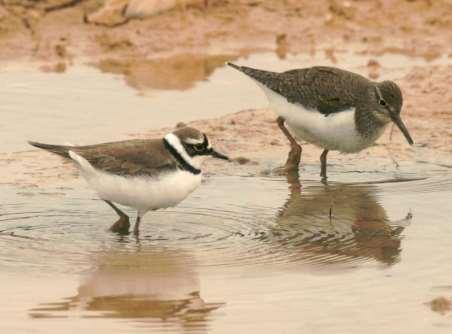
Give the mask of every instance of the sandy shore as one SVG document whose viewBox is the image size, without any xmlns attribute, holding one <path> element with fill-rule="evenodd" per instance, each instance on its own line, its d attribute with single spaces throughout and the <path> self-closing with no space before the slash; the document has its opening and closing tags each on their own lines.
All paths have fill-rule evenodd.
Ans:
<svg viewBox="0 0 452 334">
<path fill-rule="evenodd" d="M 102 71 L 132 75 L 155 59 L 171 55 L 183 54 L 216 55 L 206 68 L 205 60 L 199 61 L 202 73 L 189 74 L 204 77 L 227 60 L 259 51 L 274 51 L 283 59 L 288 53 L 317 52 L 321 49 L 333 62 L 336 50 L 345 50 L 352 46 L 359 53 L 377 56 L 388 52 L 423 57 L 428 61 L 439 58 L 452 56 L 452 3 L 448 1 L 369 1 L 365 2 L 333 1 L 255 1 L 245 0 L 229 1 L 187 2 L 142 19 L 131 17 L 123 18 L 124 12 L 106 13 L 101 1 L 0 1 L 0 58 L 3 64 L 17 60 L 38 62 L 45 70 L 62 72 L 76 59 L 97 65 Z M 414 67 L 399 82 L 405 97 L 403 117 L 416 143 L 416 147 L 409 147 L 397 129 L 387 130 L 376 146 L 357 154 L 349 155 L 329 154 L 331 163 L 359 163 L 371 157 L 398 161 L 428 161 L 451 167 L 452 144 L 452 67 L 448 65 Z M 247 158 L 230 165 L 209 161 L 206 170 L 224 173 L 263 173 L 268 167 L 283 163 L 288 149 L 286 141 L 275 124 L 275 115 L 269 110 L 248 110 L 215 119 L 201 120 L 190 123 L 212 135 L 219 147 L 233 156 Z M 0 183 L 30 186 L 46 183 L 58 183 L 76 172 L 72 169 L 61 168 L 61 159 L 36 150 L 26 152 L 0 153 Z M 316 164 L 321 150 L 308 144 L 303 150 L 303 162 Z M 158 137 L 172 129 L 166 128 L 136 135 L 131 137 Z M 376 61 L 369 61 L 369 77 L 377 79 L 380 64 Z M 91 21 L 100 12 L 105 20 L 119 20 L 114 24 Z M 170 88 L 186 89 L 178 86 L 184 80 L 177 80 Z M 175 68 L 188 65 L 176 59 Z M 128 1 L 121 1 L 127 7 Z"/>
<path fill-rule="evenodd" d="M 146 3 L 151 4 L 156 1 L 124 0 L 41 0 L 37 1 L 19 0 L 2 0 L 0 6 L 0 60 L 38 60 L 54 65 L 55 70 L 60 71 L 70 64 L 72 59 L 81 57 L 95 62 L 108 58 L 125 60 L 161 57 L 182 52 L 220 54 L 225 52 L 243 55 L 259 50 L 275 50 L 282 56 L 288 53 L 313 52 L 326 45 L 332 58 L 335 50 L 346 49 L 353 43 L 364 53 L 379 55 L 388 52 L 421 56 L 433 60 L 443 54 L 451 54 L 452 2 L 445 0 L 432 1 L 428 0 L 404 1 L 377 0 L 364 2 L 331 0 L 319 1 L 297 0 L 208 0 L 160 0 L 159 3 L 174 3 L 151 15 L 135 4 Z M 134 15 L 126 13 L 133 4 L 135 9 Z"/>
<path fill-rule="evenodd" d="M 399 82 L 405 95 L 405 102 L 403 117 L 416 143 L 412 148 L 408 145 L 398 129 L 389 127 L 376 145 L 357 154 L 340 154 L 333 152 L 329 156 L 329 163 L 365 166 L 373 166 L 377 160 L 379 164 L 392 164 L 394 169 L 398 163 L 405 162 L 409 163 L 422 162 L 435 163 L 444 167 L 452 168 L 452 95 L 448 89 L 452 84 L 452 68 L 449 66 L 416 68 Z M 275 114 L 269 110 L 247 110 L 213 119 L 199 120 L 186 124 L 201 129 L 210 135 L 218 147 L 237 160 L 232 164 L 210 160 L 206 161 L 207 172 L 223 174 L 249 174 L 254 175 L 266 173 L 270 167 L 275 167 L 284 162 L 288 149 L 286 141 L 275 122 Z M 62 158 L 31 148 L 29 152 L 0 153 L 0 165 L 2 169 L 0 183 L 27 186 L 33 186 L 45 184 L 58 184 L 77 174 L 73 168 L 61 168 Z M 311 145 L 303 145 L 303 162 L 309 164 L 317 164 L 321 150 Z M 170 132 L 173 128 L 164 128 L 140 134 L 124 136 L 124 139 L 135 138 L 156 138 Z"/>
</svg>

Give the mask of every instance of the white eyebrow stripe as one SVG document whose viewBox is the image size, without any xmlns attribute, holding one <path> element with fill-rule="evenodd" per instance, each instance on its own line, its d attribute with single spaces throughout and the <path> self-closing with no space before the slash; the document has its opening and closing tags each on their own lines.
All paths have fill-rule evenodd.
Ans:
<svg viewBox="0 0 452 334">
<path fill-rule="evenodd" d="M 166 140 L 180 155 L 188 164 L 193 166 L 193 162 L 191 158 L 188 154 L 185 149 L 181 143 L 180 139 L 175 135 L 173 133 L 169 133 L 164 137 Z"/>
<path fill-rule="evenodd" d="M 197 144 L 202 144 L 204 141 L 204 139 L 196 139 L 192 138 L 188 138 L 184 141 L 188 144 L 196 145 Z"/>
</svg>

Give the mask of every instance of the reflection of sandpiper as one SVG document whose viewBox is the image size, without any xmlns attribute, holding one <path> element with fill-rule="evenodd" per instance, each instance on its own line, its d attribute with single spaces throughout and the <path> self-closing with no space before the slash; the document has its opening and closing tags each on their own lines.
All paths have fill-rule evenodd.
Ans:
<svg viewBox="0 0 452 334">
<path fill-rule="evenodd" d="M 86 278 L 80 286 L 77 295 L 58 303 L 42 304 L 29 312 L 31 316 L 37 318 L 51 317 L 62 311 L 68 312 L 77 310 L 95 312 L 97 313 L 89 316 L 109 318 L 135 319 L 141 323 L 152 322 L 155 327 L 156 320 L 164 322 L 165 327 L 172 325 L 186 329 L 202 329 L 206 327 L 210 313 L 222 306 L 222 303 L 207 303 L 200 296 L 200 283 L 194 268 L 194 259 L 184 253 L 173 251 L 166 251 L 142 250 L 136 253 L 118 252 L 113 251 L 95 258 L 94 269 Z"/>
<path fill-rule="evenodd" d="M 324 264 L 353 261 L 359 259 L 373 259 L 385 264 L 390 265 L 398 261 L 401 250 L 401 234 L 412 218 L 411 212 L 402 220 L 391 222 L 388 218 L 385 210 L 378 202 L 376 198 L 376 186 L 361 184 L 329 184 L 302 188 L 297 174 L 289 173 L 287 177 L 291 191 L 289 199 L 280 211 L 277 221 L 278 225 L 274 228 L 273 232 L 281 237 L 282 242 L 289 242 L 291 246 L 303 260 L 320 264 Z"/>
</svg>

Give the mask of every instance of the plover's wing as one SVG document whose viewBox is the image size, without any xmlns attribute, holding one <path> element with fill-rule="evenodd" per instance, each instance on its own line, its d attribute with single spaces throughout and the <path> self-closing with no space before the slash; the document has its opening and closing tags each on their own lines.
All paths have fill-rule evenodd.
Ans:
<svg viewBox="0 0 452 334">
<path fill-rule="evenodd" d="M 140 175 L 155 176 L 165 171 L 175 170 L 177 166 L 176 162 L 165 148 L 162 140 L 127 140 L 129 141 L 116 142 L 85 146 L 63 146 L 43 144 L 34 142 L 29 142 L 34 146 L 42 148 L 70 159 L 69 151 L 72 151 L 89 162 L 95 169 L 114 174 L 124 176 L 136 176 Z"/>
<path fill-rule="evenodd" d="M 262 85 L 284 97 L 291 103 L 302 104 L 305 108 L 316 110 L 325 115 L 327 115 L 349 109 L 356 106 L 362 94 L 365 94 L 370 82 L 369 80 L 357 74 L 331 67 L 313 67 L 309 68 L 292 70 L 281 73 L 259 70 L 243 66 L 239 66 L 229 63 L 229 65 L 248 75 Z"/>
<path fill-rule="evenodd" d="M 84 158 L 95 168 L 113 174 L 125 176 L 136 176 L 140 175 L 155 176 L 163 172 L 177 169 L 176 162 L 164 147 L 162 140 L 130 140 L 128 141 L 73 148 L 72 150 Z"/>
</svg>

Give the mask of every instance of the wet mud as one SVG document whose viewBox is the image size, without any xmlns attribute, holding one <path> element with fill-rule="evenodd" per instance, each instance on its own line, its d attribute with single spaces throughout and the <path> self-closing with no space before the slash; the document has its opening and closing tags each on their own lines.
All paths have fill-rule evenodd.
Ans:
<svg viewBox="0 0 452 334">
<path fill-rule="evenodd" d="M 93 328 L 115 332 L 155 330 L 222 333 L 240 329 L 243 324 L 254 330 L 274 324 L 291 332 L 302 326 L 313 326 L 323 333 L 334 328 L 341 332 L 359 333 L 362 329 L 348 314 L 365 320 L 370 329 L 377 325 L 388 331 L 409 329 L 419 333 L 439 323 L 446 333 L 451 328 L 446 309 L 440 308 L 445 315 L 440 319 L 424 303 L 439 293 L 435 287 L 449 285 L 450 267 L 440 264 L 449 262 L 448 239 L 440 237 L 449 233 L 447 201 L 452 191 L 450 173 L 438 171 L 422 178 L 392 178 L 391 173 L 377 176 L 355 174 L 354 182 L 341 181 L 325 184 L 308 179 L 314 175 L 279 177 L 210 176 L 198 191 L 176 208 L 154 212 L 145 217 L 140 238 L 131 235 L 119 236 L 107 231 L 115 216 L 107 206 L 79 184 L 73 184 L 73 188 L 18 191 L 16 187 L 3 188 L 0 242 L 3 286 L 2 295 L 15 295 L 15 304 L 4 303 L 0 312 L 11 315 L 3 327 L 17 331 L 17 322 L 40 333 L 71 324 L 76 328 Z M 329 311 L 330 317 L 322 317 L 320 309 Z M 17 283 L 29 287 L 16 292 Z M 274 312 L 277 304 L 282 304 L 281 312 Z M 269 322 L 261 319 L 262 313 L 267 314 Z M 300 310 L 307 316 L 299 320 Z M 378 321 L 374 316 L 375 312 L 381 314 Z M 422 318 L 413 316 L 422 313 Z"/>
<path fill-rule="evenodd" d="M 184 1 L 157 8 L 141 7 L 140 1 L 9 1 L 0 2 L 1 89 L 0 156 L 0 293 L 5 301 L 0 304 L 1 331 L 9 333 L 96 332 L 241 333 L 315 332 L 320 333 L 450 333 L 452 324 L 450 305 L 451 254 L 450 250 L 452 178 L 452 137 L 451 5 L 449 1 L 320 1 Z M 329 182 L 321 183 L 319 175 L 320 149 L 304 143 L 300 173 L 282 176 L 272 172 L 284 162 L 289 148 L 261 91 L 249 79 L 223 65 L 226 61 L 278 71 L 314 65 L 332 65 L 351 70 L 375 80 L 394 80 L 401 86 L 404 96 L 403 118 L 417 144 L 410 148 L 396 128 L 389 128 L 375 146 L 354 155 L 329 154 Z M 63 144 L 85 144 L 126 139 L 160 137 L 182 123 L 202 129 L 213 139 L 216 147 L 232 156 L 232 163 L 207 160 L 204 165 L 205 177 L 202 186 L 176 208 L 152 212 L 143 219 L 141 236 L 111 234 L 107 228 L 117 219 L 112 211 L 87 188 L 72 165 L 59 158 L 28 147 L 27 139 Z"/>
</svg>

